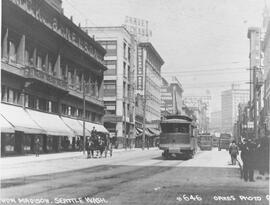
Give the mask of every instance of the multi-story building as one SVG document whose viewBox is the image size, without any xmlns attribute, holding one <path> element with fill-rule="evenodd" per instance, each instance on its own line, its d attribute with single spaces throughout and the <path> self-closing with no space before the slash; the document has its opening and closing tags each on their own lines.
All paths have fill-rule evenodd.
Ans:
<svg viewBox="0 0 270 205">
<path fill-rule="evenodd" d="M 134 144 L 135 132 L 135 106 L 134 83 L 134 72 L 136 64 L 136 42 L 131 34 L 123 27 L 119 26 L 120 27 L 88 27 L 83 29 L 91 36 L 95 36 L 95 40 L 99 42 L 107 51 L 106 55 L 104 59 L 108 69 L 104 74 L 104 100 L 106 111 L 104 118 L 104 124 L 111 134 L 117 136 L 117 141 L 118 147 L 124 147 L 129 144 Z"/>
<path fill-rule="evenodd" d="M 265 126 L 265 133 L 268 137 L 270 134 L 270 21 L 269 21 L 265 35 L 263 43 L 263 50 L 262 48 L 264 55 L 264 121 L 263 119 Z"/>
<path fill-rule="evenodd" d="M 251 105 L 250 109 L 251 115 L 250 113 L 251 118 L 250 121 L 252 121 L 254 125 L 254 137 L 258 139 L 259 132 L 259 128 L 260 114 L 262 106 L 262 100 L 263 92 L 262 88 L 263 82 L 262 70 L 261 59 L 261 29 L 256 27 L 252 27 L 248 29 L 248 35 L 247 35 L 250 42 L 250 52 L 249 56 L 250 66 L 250 105 Z"/>
<path fill-rule="evenodd" d="M 34 151 L 35 140 L 39 138 L 43 152 L 57 152 L 63 150 L 75 149 L 78 137 L 82 137 L 84 132 L 87 137 L 94 126 L 101 132 L 106 131 L 102 124 L 104 112 L 103 93 L 103 73 L 106 69 L 103 59 L 106 52 L 104 48 L 71 21 L 63 15 L 61 1 L 57 0 L 31 1 L 22 1 L 4 0 L 2 4 L 2 22 L 1 91 L 1 121 L 5 123 L 1 125 L 1 155 L 12 153 L 21 154 Z M 86 130 L 83 131 L 83 111 L 85 111 Z M 85 107 L 83 102 L 85 97 Z"/>
<path fill-rule="evenodd" d="M 162 78 L 161 97 L 161 112 L 168 112 L 172 114 L 177 114 L 175 113 L 181 114 L 183 113 L 182 109 L 183 105 L 182 95 L 183 93 L 183 89 L 181 84 L 176 77 L 172 77 L 172 79 L 170 83 L 164 78 Z"/>
<path fill-rule="evenodd" d="M 210 129 L 216 132 L 221 132 L 221 111 L 216 111 L 211 113 L 210 124 Z"/>
<path fill-rule="evenodd" d="M 145 116 L 146 127 L 158 128 L 161 117 L 161 112 L 160 108 L 161 104 L 161 95 L 160 91 L 162 84 L 161 70 L 161 66 L 164 64 L 163 60 L 150 42 L 146 42 L 142 43 L 139 43 L 137 52 L 138 52 L 137 56 L 138 61 L 136 73 L 137 81 L 137 85 L 136 91 L 138 95 L 144 96 Z"/>
<path fill-rule="evenodd" d="M 184 96 L 184 100 L 183 101 L 184 103 L 188 108 L 193 110 L 193 115 L 195 116 L 198 130 L 202 133 L 207 132 L 208 132 L 210 119 L 210 105 L 211 95 L 207 95 L 203 96 Z"/>
<path fill-rule="evenodd" d="M 233 87 L 229 90 L 223 91 L 221 97 L 221 117 L 222 129 L 224 132 L 228 132 L 232 133 L 233 130 L 233 126 L 237 119 L 238 113 L 238 107 L 239 103 L 247 103 L 249 100 L 249 90 L 247 89 L 241 89 L 238 87 L 234 85 L 231 86 Z"/>
</svg>

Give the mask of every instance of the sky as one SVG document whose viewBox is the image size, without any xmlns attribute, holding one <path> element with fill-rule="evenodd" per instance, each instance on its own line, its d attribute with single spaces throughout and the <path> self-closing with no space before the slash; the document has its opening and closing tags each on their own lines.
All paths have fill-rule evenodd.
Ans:
<svg viewBox="0 0 270 205">
<path fill-rule="evenodd" d="M 68 17 L 72 16 L 75 23 L 81 23 L 82 26 L 119 26 L 123 24 L 126 16 L 131 16 L 149 21 L 149 27 L 152 31 L 152 37 L 150 41 L 166 63 L 162 67 L 162 76 L 169 80 L 172 76 L 176 76 L 180 81 L 184 89 L 183 96 L 203 96 L 211 93 L 212 99 L 210 105 L 210 110 L 213 111 L 221 110 L 221 92 L 230 88 L 232 84 L 239 84 L 241 88 L 249 88 L 249 76 L 249 41 L 247 37 L 247 32 L 249 27 L 262 27 L 262 15 L 265 4 L 270 8 L 270 0 L 63 0 L 64 14 Z"/>
</svg>

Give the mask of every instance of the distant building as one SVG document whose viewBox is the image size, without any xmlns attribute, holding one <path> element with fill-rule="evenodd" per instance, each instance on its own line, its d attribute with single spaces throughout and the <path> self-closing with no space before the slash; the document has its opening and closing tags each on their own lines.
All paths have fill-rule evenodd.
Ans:
<svg viewBox="0 0 270 205">
<path fill-rule="evenodd" d="M 158 128 L 161 116 L 161 112 L 160 108 L 161 104 L 161 95 L 160 91 L 162 84 L 161 70 L 161 66 L 165 63 L 159 54 L 150 42 L 138 43 L 138 64 L 136 72 L 137 81 L 136 88 L 136 92 L 142 96 L 145 96 L 145 111 L 146 123 L 148 127 Z"/>
<path fill-rule="evenodd" d="M 210 130 L 212 130 L 216 132 L 220 132 L 222 127 L 221 120 L 221 111 L 216 111 L 211 113 L 210 124 Z"/>
<path fill-rule="evenodd" d="M 105 63 L 108 69 L 104 74 L 104 98 L 103 98 L 106 111 L 104 118 L 104 124 L 111 134 L 112 135 L 117 137 L 117 143 L 119 148 L 124 147 L 129 144 L 134 144 L 135 132 L 135 113 L 134 74 L 137 61 L 136 55 L 137 49 L 137 45 L 132 35 L 123 27 L 119 26 L 120 27 L 91 27 L 83 28 L 90 36 L 94 36 L 95 40 L 99 42 L 106 50 Z"/>
<path fill-rule="evenodd" d="M 197 127 L 200 133 L 208 132 L 210 119 L 210 111 L 209 113 L 210 108 L 210 104 L 211 96 L 209 95 L 205 95 L 207 96 L 184 96 L 184 103 L 188 108 L 193 110 L 193 112 L 196 117 Z"/>
<path fill-rule="evenodd" d="M 223 91 L 221 97 L 221 115 L 222 121 L 221 119 L 222 126 L 222 130 L 226 132 L 231 132 L 231 134 L 233 130 L 233 126 L 237 119 L 238 111 L 238 107 L 239 103 L 247 103 L 249 100 L 249 90 L 247 89 L 239 89 L 241 88 L 234 86 L 236 85 L 232 85 L 232 88 L 229 90 Z"/>
<path fill-rule="evenodd" d="M 169 84 L 165 78 L 162 78 L 161 97 L 161 112 L 166 112 L 166 111 L 171 114 L 176 114 L 174 113 L 183 114 L 183 109 L 182 111 L 183 103 L 182 95 L 183 93 L 183 89 L 181 84 L 176 77 L 172 77 L 171 81 Z"/>
</svg>

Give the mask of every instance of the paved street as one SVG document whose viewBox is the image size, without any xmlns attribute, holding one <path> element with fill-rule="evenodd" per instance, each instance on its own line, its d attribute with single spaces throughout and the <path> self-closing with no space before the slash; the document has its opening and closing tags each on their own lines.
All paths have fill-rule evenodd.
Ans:
<svg viewBox="0 0 270 205">
<path fill-rule="evenodd" d="M 44 199 L 53 204 L 75 204 L 83 202 L 87 204 L 92 204 L 96 203 L 105 204 L 204 204 L 268 204 L 266 197 L 269 185 L 268 181 L 262 180 L 256 180 L 256 182 L 241 182 L 239 169 L 228 164 L 230 159 L 227 152 L 214 150 L 210 151 L 199 151 L 193 159 L 189 160 L 163 160 L 161 157 L 161 151 L 155 148 L 148 150 L 143 150 L 137 149 L 125 151 L 123 150 L 115 152 L 113 158 L 91 159 L 87 159 L 79 153 L 70 153 L 59 155 L 50 155 L 37 158 L 30 156 L 19 161 L 19 157 L 1 159 L 2 178 L 1 183 L 1 192 L 2 204 L 4 199 L 14 199 L 18 204 L 21 199 Z"/>
</svg>

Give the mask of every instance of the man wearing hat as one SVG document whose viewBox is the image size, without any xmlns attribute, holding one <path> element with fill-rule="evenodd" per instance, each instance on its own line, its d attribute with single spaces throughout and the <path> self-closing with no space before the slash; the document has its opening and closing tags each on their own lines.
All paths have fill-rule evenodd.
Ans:
<svg viewBox="0 0 270 205">
<path fill-rule="evenodd" d="M 248 139 L 243 139 L 243 143 L 241 146 L 241 158 L 243 162 L 243 168 L 244 180 L 246 181 L 250 180 L 249 181 L 253 182 L 254 180 L 254 157 L 256 146 L 256 144 L 252 142 L 252 140 L 251 139 L 247 140 Z"/>
</svg>

